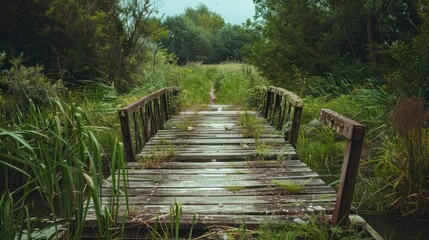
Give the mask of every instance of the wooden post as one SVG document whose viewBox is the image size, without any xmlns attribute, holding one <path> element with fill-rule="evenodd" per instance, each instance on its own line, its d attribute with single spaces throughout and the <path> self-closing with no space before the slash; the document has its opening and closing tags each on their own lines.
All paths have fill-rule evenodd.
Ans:
<svg viewBox="0 0 429 240">
<path fill-rule="evenodd" d="M 149 140 L 148 130 L 147 125 L 147 121 L 145 109 L 145 106 L 142 106 L 140 109 L 140 114 L 141 116 L 142 128 L 144 140 L 143 145 L 144 147 L 145 145 Z"/>
<path fill-rule="evenodd" d="M 268 118 L 270 106 L 272 105 L 272 95 L 273 93 L 268 90 L 267 89 L 266 96 L 266 101 L 265 103 L 263 116 L 264 118 Z"/>
<path fill-rule="evenodd" d="M 294 107 L 293 113 L 292 126 L 289 134 L 289 138 L 288 140 L 291 145 L 295 147 L 298 137 L 299 133 L 299 129 L 301 120 L 302 112 L 302 107 Z"/>
<path fill-rule="evenodd" d="M 334 213 L 332 217 L 332 223 L 334 226 L 341 225 L 348 225 L 350 222 L 349 215 L 353 198 L 353 194 L 357 176 L 365 132 L 365 126 L 328 109 L 322 109 L 320 118 L 322 122 L 326 123 L 334 130 L 344 136 L 347 140 L 347 146 L 346 144 L 344 159 L 341 172 L 340 182 L 339 184 Z"/>
<path fill-rule="evenodd" d="M 339 225 L 348 225 L 350 221 L 349 219 L 349 215 L 353 198 L 353 194 L 357 176 L 358 172 L 359 164 L 365 131 L 365 128 L 362 126 L 353 126 L 352 133 L 352 139 L 347 141 L 344 158 L 338 190 L 335 209 L 332 218 L 332 223 L 334 226 Z"/>
<path fill-rule="evenodd" d="M 164 129 L 164 126 L 165 122 L 169 120 L 169 115 L 167 99 L 167 94 L 169 93 L 166 93 L 161 96 L 161 108 L 163 112 L 164 117 L 163 118 L 163 126 L 162 124 L 161 129 Z"/>
<path fill-rule="evenodd" d="M 129 116 L 127 111 L 125 110 L 118 110 L 122 134 L 125 151 L 125 156 L 127 161 L 129 162 L 134 161 L 134 154 L 132 140 L 130 127 L 129 122 Z"/>
</svg>

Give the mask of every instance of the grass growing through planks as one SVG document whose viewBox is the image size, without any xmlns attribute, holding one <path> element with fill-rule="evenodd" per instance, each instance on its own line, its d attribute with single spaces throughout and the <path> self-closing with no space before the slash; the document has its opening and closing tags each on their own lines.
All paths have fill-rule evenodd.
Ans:
<svg viewBox="0 0 429 240">
<path fill-rule="evenodd" d="M 247 189 L 246 188 L 245 186 L 228 186 L 227 185 L 226 190 L 233 192 L 237 192 L 243 190 Z"/>
<path fill-rule="evenodd" d="M 184 116 L 180 122 L 176 124 L 175 124 L 177 129 L 182 132 L 193 131 L 197 125 L 196 119 L 192 117 L 188 116 Z"/>
<path fill-rule="evenodd" d="M 245 137 L 248 138 L 254 138 L 256 142 L 257 141 L 259 140 L 260 135 L 264 133 L 263 125 L 262 124 L 263 120 L 259 118 L 258 118 L 253 114 L 246 111 L 246 112 L 240 115 L 238 121 L 238 125 L 242 126 L 242 130 L 240 130 Z"/>
<path fill-rule="evenodd" d="M 274 179 L 270 182 L 274 185 L 289 193 L 294 194 L 298 193 L 304 190 L 305 185 L 298 184 L 292 181 L 282 180 L 276 180 Z"/>
<path fill-rule="evenodd" d="M 136 160 L 138 164 L 141 168 L 152 168 L 159 167 L 162 162 L 173 161 L 177 155 L 177 153 L 171 141 L 164 139 L 160 139 L 159 143 L 156 144 L 153 149 L 148 150 L 148 152 L 141 153 L 136 156 Z"/>
</svg>

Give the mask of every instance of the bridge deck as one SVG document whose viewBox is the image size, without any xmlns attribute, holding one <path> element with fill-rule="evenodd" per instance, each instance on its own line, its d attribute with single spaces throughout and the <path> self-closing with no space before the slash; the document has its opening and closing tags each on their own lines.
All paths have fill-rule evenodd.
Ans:
<svg viewBox="0 0 429 240">
<path fill-rule="evenodd" d="M 177 201 L 182 207 L 182 225 L 192 225 L 192 217 L 196 214 L 194 226 L 225 225 L 238 225 L 244 222 L 248 226 L 254 226 L 269 221 L 297 220 L 309 214 L 320 213 L 331 215 L 335 204 L 335 191 L 324 183 L 316 173 L 299 160 L 293 147 L 285 141 L 274 128 L 267 124 L 263 124 L 264 132 L 256 139 L 243 137 L 243 129 L 237 122 L 241 111 L 222 110 L 223 106 L 212 106 L 209 110 L 201 112 L 184 112 L 167 121 L 167 129 L 160 130 L 137 157 L 138 161 L 128 163 L 129 188 L 128 192 L 131 216 L 129 222 L 152 219 L 157 215 L 164 216 L 170 213 L 170 205 Z M 105 183 L 106 188 L 103 192 L 103 202 L 108 203 L 110 198 L 109 179 Z M 152 164 L 145 164 L 145 160 L 151 160 Z"/>
</svg>

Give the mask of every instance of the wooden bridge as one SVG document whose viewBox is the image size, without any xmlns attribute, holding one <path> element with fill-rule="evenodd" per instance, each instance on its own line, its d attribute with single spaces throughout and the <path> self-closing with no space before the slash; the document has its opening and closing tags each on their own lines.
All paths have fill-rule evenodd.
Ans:
<svg viewBox="0 0 429 240">
<path fill-rule="evenodd" d="M 170 222 L 170 216 L 177 214 L 179 205 L 181 209 L 180 219 L 181 229 L 202 228 L 209 226 L 237 226 L 244 223 L 248 227 L 255 227 L 266 222 L 300 221 L 310 215 L 328 218 L 335 225 L 348 223 L 353 190 L 365 129 L 362 125 L 328 110 L 322 110 L 320 119 L 345 137 L 348 142 L 339 190 L 337 193 L 322 181 L 318 175 L 298 158 L 294 146 L 297 140 L 303 105 L 303 101 L 296 95 L 283 89 L 272 87 L 261 87 L 256 89 L 259 93 L 260 108 L 256 111 L 243 111 L 227 105 L 210 105 L 203 111 L 192 112 L 184 111 L 179 113 L 175 102 L 181 90 L 174 87 L 160 90 L 124 108 L 119 111 L 128 169 L 127 175 L 129 187 L 122 197 L 112 197 L 112 176 L 105 181 L 102 200 L 105 205 L 114 202 L 120 205 L 120 211 L 127 212 L 126 225 L 131 236 L 143 236 L 148 225 L 158 221 Z M 98 227 L 94 216 L 89 216 L 88 226 L 92 228 Z"/>
</svg>

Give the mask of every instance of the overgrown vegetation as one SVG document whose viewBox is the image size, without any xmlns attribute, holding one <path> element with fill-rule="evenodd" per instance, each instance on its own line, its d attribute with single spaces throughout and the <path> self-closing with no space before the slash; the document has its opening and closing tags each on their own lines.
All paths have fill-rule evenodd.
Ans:
<svg viewBox="0 0 429 240">
<path fill-rule="evenodd" d="M 332 74 L 340 78 L 349 79 L 357 84 L 369 77 L 374 77 L 378 86 L 384 85 L 392 92 L 399 95 L 417 96 L 429 99 L 429 88 L 427 76 L 428 42 L 429 6 L 427 1 L 416 1 L 402 0 L 326 1 L 274 0 L 260 1 L 255 1 L 256 9 L 255 20 L 247 22 L 246 27 L 251 44 L 246 46 L 247 60 L 253 64 L 267 77 L 278 85 L 287 86 L 297 91 L 304 85 L 310 85 L 321 76 L 325 83 L 327 74 Z"/>
<path fill-rule="evenodd" d="M 337 184 L 343 157 L 344 141 L 332 132 L 323 128 L 318 120 L 320 108 L 329 108 L 366 125 L 367 131 L 354 202 L 358 212 L 401 214 L 410 217 L 423 218 L 429 215 L 429 192 L 428 69 L 428 1 L 319 1 L 279 0 L 255 1 L 257 20 L 247 22 L 245 37 L 240 26 L 226 25 L 222 18 L 202 5 L 196 9 L 187 9 L 183 15 L 167 18 L 164 22 L 152 16 L 156 10 L 150 1 L 117 1 L 103 0 L 90 2 L 61 0 L 5 1 L 0 2 L 0 32 L 4 33 L 0 39 L 0 237 L 10 239 L 47 234 L 46 229 L 62 230 L 72 238 L 79 238 L 88 213 L 96 215 L 100 239 L 120 238 L 123 230 L 112 227 L 127 219 L 119 213 L 119 200 L 107 205 L 103 204 L 100 193 L 103 176 L 112 175 L 113 199 L 127 199 L 126 170 L 116 109 L 164 86 L 178 85 L 182 87 L 180 103 L 187 110 L 200 110 L 210 103 L 210 88 L 214 86 L 217 104 L 232 104 L 247 109 L 258 104 L 254 86 L 274 84 L 296 93 L 305 99 L 304 110 L 297 150 L 300 158 L 316 171 L 333 187 Z M 263 239 L 305 238 L 316 239 L 360 239 L 366 237 L 353 230 L 341 229 L 311 221 L 306 224 L 261 227 L 260 231 L 251 231 L 245 228 L 228 231 L 231 236 L 256 236 Z M 240 119 L 245 135 L 258 141 L 261 132 L 252 114 L 244 114 Z M 160 237 L 176 238 L 180 222 L 180 204 L 172 205 L 169 232 Z M 152 164 L 172 158 L 177 154 L 166 141 L 155 148 L 162 153 L 143 162 Z M 290 182 L 273 180 L 272 184 L 290 193 L 299 193 L 303 187 Z M 265 157 L 272 146 L 258 142 L 255 164 L 265 164 Z M 228 60 L 242 60 L 243 56 L 254 65 L 232 63 L 217 65 L 200 65 Z M 186 131 L 195 124 L 185 121 L 179 129 Z M 245 190 L 240 186 L 229 186 L 228 191 Z M 248 40 L 252 40 L 243 53 L 239 50 Z M 185 66 L 176 67 L 176 62 Z"/>
<path fill-rule="evenodd" d="M 359 231 L 357 226 L 353 226 L 346 228 L 334 227 L 327 222 L 323 223 L 316 219 L 310 219 L 306 221 L 300 219 L 301 223 L 274 224 L 267 224 L 261 228 L 258 232 L 258 239 L 309 239 L 316 240 L 339 239 L 359 240 L 362 239 L 374 239 L 367 235 L 366 231 Z"/>
<path fill-rule="evenodd" d="M 291 181 L 273 180 L 272 179 L 272 184 L 280 188 L 290 194 L 295 194 L 300 192 L 305 189 L 303 188 L 305 187 L 304 185 L 295 183 Z"/>
</svg>

